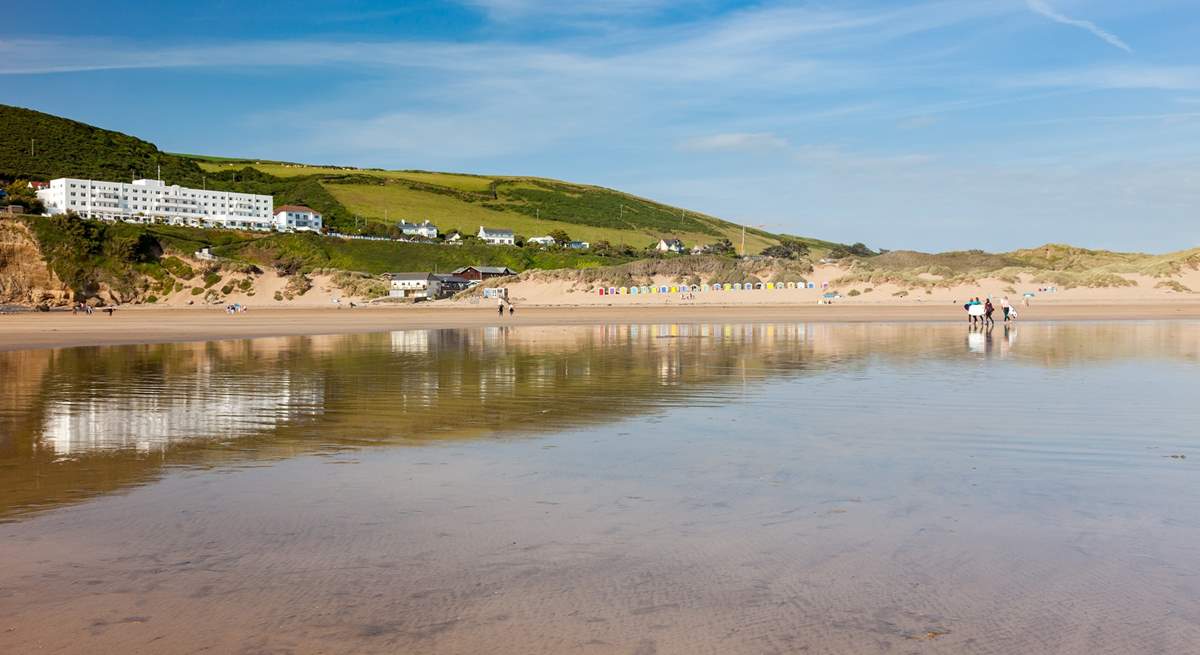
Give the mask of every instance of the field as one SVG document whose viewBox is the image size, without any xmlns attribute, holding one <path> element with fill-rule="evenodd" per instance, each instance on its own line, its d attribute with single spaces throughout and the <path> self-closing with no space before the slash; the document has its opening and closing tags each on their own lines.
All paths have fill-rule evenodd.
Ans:
<svg viewBox="0 0 1200 655">
<path fill-rule="evenodd" d="M 726 238 L 741 248 L 741 226 L 604 188 L 529 177 L 491 176 L 419 171 L 395 171 L 246 160 L 196 158 L 197 165 L 211 173 L 239 171 L 247 167 L 281 178 L 312 176 L 350 213 L 377 225 L 393 224 L 399 220 L 435 222 L 443 232 L 476 233 L 480 225 L 508 228 L 525 237 L 541 236 L 558 229 L 566 230 L 572 238 L 592 242 L 602 241 L 641 247 L 665 237 L 679 238 L 688 245 L 707 244 Z M 778 242 L 776 236 L 753 228 L 746 233 L 746 250 L 752 254 Z M 352 183 L 344 183 L 345 176 L 353 176 Z M 812 246 L 821 247 L 821 242 L 813 241 Z"/>
</svg>

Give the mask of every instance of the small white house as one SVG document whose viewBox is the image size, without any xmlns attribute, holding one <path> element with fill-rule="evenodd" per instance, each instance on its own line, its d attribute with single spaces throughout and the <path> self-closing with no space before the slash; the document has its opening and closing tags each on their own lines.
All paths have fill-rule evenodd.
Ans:
<svg viewBox="0 0 1200 655">
<path fill-rule="evenodd" d="M 430 239 L 436 239 L 439 233 L 438 228 L 429 221 L 426 220 L 419 224 L 402 221 L 397 225 L 404 236 L 418 236 Z"/>
<path fill-rule="evenodd" d="M 441 278 L 431 273 L 412 272 L 410 273 L 395 273 L 390 276 L 389 296 L 395 298 L 426 299 L 433 299 L 439 297 L 441 293 Z"/>
<path fill-rule="evenodd" d="M 536 244 L 544 246 L 551 246 L 556 245 L 556 241 L 553 237 L 549 236 L 542 236 L 538 237 L 533 237 L 528 239 L 527 242 L 528 243 Z"/>
<path fill-rule="evenodd" d="M 590 243 L 585 241 L 572 241 L 567 244 L 567 248 L 578 250 L 583 250 L 590 249 Z"/>
<path fill-rule="evenodd" d="M 656 246 L 656 250 L 659 252 L 664 252 L 681 253 L 685 251 L 684 244 L 678 239 L 661 239 Z"/>
<path fill-rule="evenodd" d="M 274 209 L 274 228 L 280 231 L 305 231 L 322 232 L 322 215 L 314 210 L 303 205 L 284 205 Z"/>
<path fill-rule="evenodd" d="M 515 239 L 513 231 L 509 229 L 497 228 L 488 228 L 481 225 L 477 237 L 487 243 L 493 245 L 515 245 Z"/>
</svg>

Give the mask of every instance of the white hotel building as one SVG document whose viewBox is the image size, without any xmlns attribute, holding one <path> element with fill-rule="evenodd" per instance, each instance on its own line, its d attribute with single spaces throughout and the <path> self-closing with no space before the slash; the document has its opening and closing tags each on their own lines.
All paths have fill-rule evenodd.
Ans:
<svg viewBox="0 0 1200 655">
<path fill-rule="evenodd" d="M 169 186 L 160 180 L 142 179 L 127 183 L 65 178 L 51 180 L 49 187 L 36 192 L 49 215 L 73 212 L 84 218 L 145 223 L 164 223 L 197 227 L 220 227 L 234 229 L 268 231 L 275 229 L 288 230 L 286 225 L 279 226 L 273 210 L 273 196 L 188 188 L 175 185 Z"/>
</svg>

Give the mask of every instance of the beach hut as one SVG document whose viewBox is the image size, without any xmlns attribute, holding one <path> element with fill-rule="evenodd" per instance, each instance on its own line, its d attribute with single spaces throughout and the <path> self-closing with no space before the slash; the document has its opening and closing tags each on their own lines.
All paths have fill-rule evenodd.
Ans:
<svg viewBox="0 0 1200 655">
<path fill-rule="evenodd" d="M 765 287 L 764 283 L 760 282 L 753 284 L 753 288 L 756 290 L 763 290 Z"/>
<path fill-rule="evenodd" d="M 621 295 L 626 295 L 629 293 L 629 289 L 626 287 L 620 287 L 618 290 L 618 294 Z"/>
<path fill-rule="evenodd" d="M 728 291 L 729 291 L 733 289 L 733 285 L 729 283 L 724 283 L 723 286 L 723 290 Z"/>
<path fill-rule="evenodd" d="M 776 290 L 783 290 L 786 288 L 785 287 L 784 283 L 778 283 L 774 286 Z"/>
<path fill-rule="evenodd" d="M 607 295 L 616 295 L 616 288 L 614 287 L 609 287 L 607 290 Z"/>
<path fill-rule="evenodd" d="M 597 291 L 599 296 L 600 294 L 601 296 L 606 295 L 606 290 L 603 288 L 599 288 Z"/>
<path fill-rule="evenodd" d="M 700 292 L 701 290 L 701 285 L 691 285 L 690 287 L 690 291 L 693 292 Z"/>
<path fill-rule="evenodd" d="M 630 287 L 629 291 L 631 295 L 637 295 L 641 292 L 640 291 L 638 287 L 634 286 L 635 287 Z"/>
<path fill-rule="evenodd" d="M 769 283 L 766 283 L 765 288 L 768 290 L 774 290 L 775 288 L 775 283 L 771 282 L 767 282 Z"/>
<path fill-rule="evenodd" d="M 709 284 L 705 283 L 707 284 L 700 285 L 700 291 L 703 292 L 708 292 L 711 288 Z"/>
<path fill-rule="evenodd" d="M 794 282 L 787 282 L 786 284 L 786 288 L 789 289 L 795 289 L 796 287 L 796 283 Z"/>
<path fill-rule="evenodd" d="M 742 290 L 742 284 L 740 283 L 733 283 L 732 287 L 734 291 L 735 290 Z"/>
<path fill-rule="evenodd" d="M 661 294 L 665 294 L 670 293 L 670 288 L 664 285 L 659 287 L 659 293 Z"/>
<path fill-rule="evenodd" d="M 651 293 L 651 287 L 647 286 L 642 286 L 641 289 L 641 293 L 643 294 L 647 294 Z"/>
<path fill-rule="evenodd" d="M 679 291 L 679 287 L 677 286 L 671 286 L 670 289 L 670 293 L 678 293 Z"/>
<path fill-rule="evenodd" d="M 808 282 L 807 284 L 807 288 L 811 289 L 815 289 L 815 283 L 813 282 Z"/>
</svg>

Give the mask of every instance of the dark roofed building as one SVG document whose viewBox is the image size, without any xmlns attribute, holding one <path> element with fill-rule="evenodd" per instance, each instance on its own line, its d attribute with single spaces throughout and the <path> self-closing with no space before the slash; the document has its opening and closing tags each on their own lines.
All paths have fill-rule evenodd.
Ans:
<svg viewBox="0 0 1200 655">
<path fill-rule="evenodd" d="M 453 274 L 472 281 L 480 281 L 486 279 L 517 274 L 516 272 L 507 267 L 483 266 L 468 266 L 454 270 Z"/>
</svg>

